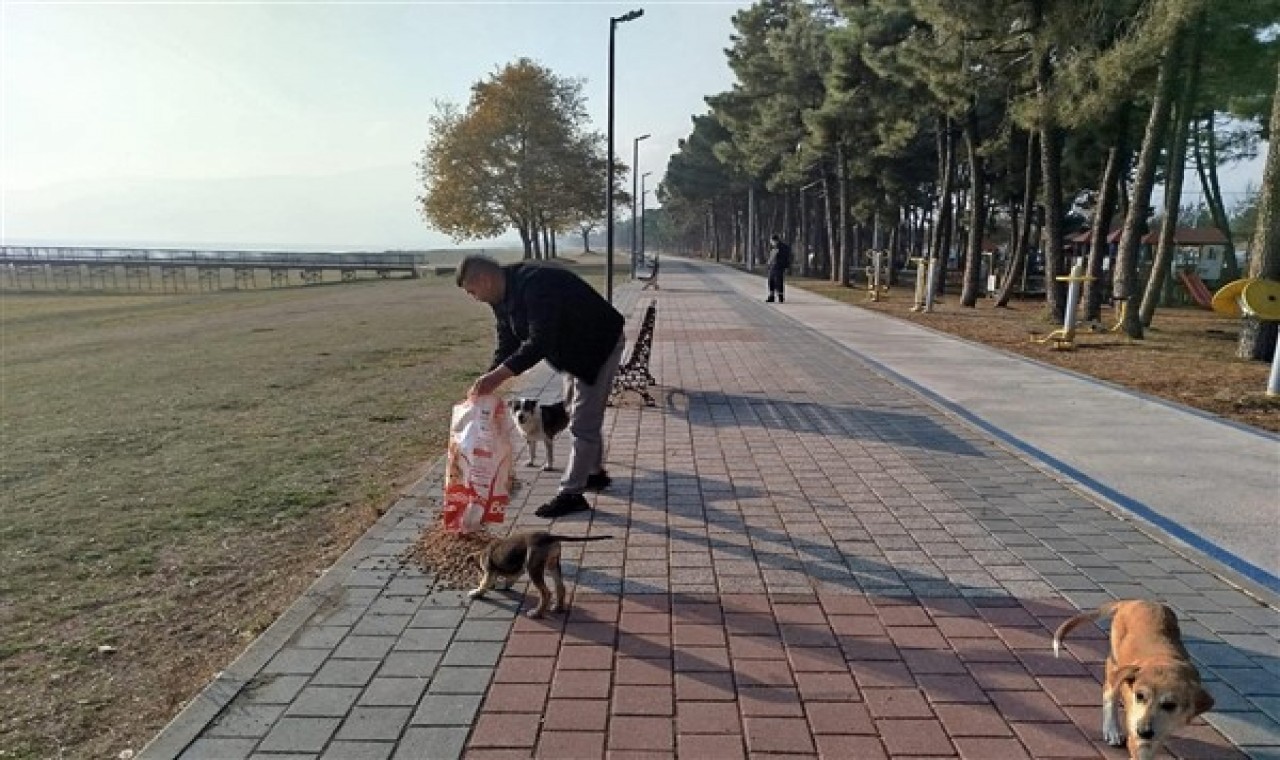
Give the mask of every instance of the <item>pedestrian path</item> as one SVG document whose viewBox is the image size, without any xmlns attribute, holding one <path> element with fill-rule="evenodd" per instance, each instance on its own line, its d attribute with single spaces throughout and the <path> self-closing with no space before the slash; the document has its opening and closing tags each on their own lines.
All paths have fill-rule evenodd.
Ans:
<svg viewBox="0 0 1280 760">
<path fill-rule="evenodd" d="M 792 289 L 785 305 L 762 304 L 759 277 L 710 264 L 665 257 L 652 359 L 660 405 L 619 404 L 606 419 L 613 488 L 594 498 L 594 511 L 555 521 L 555 531 L 615 539 L 564 549 L 573 602 L 570 613 L 534 622 L 519 614 L 524 587 L 474 603 L 399 560 L 439 503 L 439 471 L 429 474 L 282 618 L 142 752 L 144 758 L 682 758 L 1123 758 L 1099 740 L 1099 680 L 1107 646 L 1100 631 L 1080 629 L 1057 660 L 1049 645 L 1052 628 L 1077 610 L 1114 597 L 1157 597 L 1174 607 L 1217 708 L 1178 736 L 1170 749 L 1177 758 L 1280 758 L 1280 622 L 1270 588 L 1246 571 L 1258 557 L 1181 514 L 1130 515 L 1127 507 L 1165 508 L 1133 484 L 1160 477 L 1153 467 L 1129 479 L 1084 468 L 1065 443 L 1020 429 L 1014 409 L 983 407 L 943 382 L 955 378 L 993 384 L 977 371 L 1008 357 L 920 330 L 895 338 L 898 323 Z M 557 474 L 525 469 L 507 529 L 545 528 L 532 511 L 555 492 Z M 1205 473 L 1226 500 L 1260 480 L 1252 472 L 1220 469 Z M 1155 441 L 1168 440 L 1159 413 L 1186 414 L 1172 406 L 1131 403 Z M 634 330 L 650 295 L 629 284 L 616 294 Z M 1243 431 L 1220 423 L 1196 433 L 1206 451 Z M 1023 362 L 1031 386 L 1055 385 L 1065 373 Z M 899 342 L 931 341 L 915 369 L 894 353 Z M 553 397 L 557 386 L 545 370 L 529 379 L 525 392 Z M 1109 411 L 1106 425 L 1119 430 L 1125 409 Z M 1160 519 L 1190 535 L 1171 538 Z"/>
</svg>

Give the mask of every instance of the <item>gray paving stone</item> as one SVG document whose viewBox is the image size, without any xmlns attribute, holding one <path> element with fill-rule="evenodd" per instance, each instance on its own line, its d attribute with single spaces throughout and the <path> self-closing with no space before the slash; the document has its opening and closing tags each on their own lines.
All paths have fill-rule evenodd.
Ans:
<svg viewBox="0 0 1280 760">
<path fill-rule="evenodd" d="M 415 706 L 427 688 L 428 680 L 424 678 L 397 678 L 375 677 L 358 700 L 360 705 L 375 706 Z"/>
<path fill-rule="evenodd" d="M 390 742 L 341 741 L 334 741 L 320 757 L 320 760 L 386 760 L 391 757 L 395 749 L 395 743 Z"/>
<path fill-rule="evenodd" d="M 421 608 L 426 598 L 426 595 L 407 595 L 385 596 L 380 596 L 367 610 L 367 614 L 384 615 L 407 615 L 411 617 Z"/>
<path fill-rule="evenodd" d="M 432 651 L 441 652 L 448 648 L 454 633 L 454 628 L 411 628 L 405 630 L 400 636 L 393 647 L 394 651 Z"/>
<path fill-rule="evenodd" d="M 339 726 L 340 718 L 283 717 L 273 728 L 259 746 L 260 752 L 308 752 L 317 753 L 322 750 Z"/>
<path fill-rule="evenodd" d="M 440 667 L 428 688 L 430 694 L 483 694 L 486 690 L 493 671 L 489 668 L 475 667 Z"/>
<path fill-rule="evenodd" d="M 264 737 L 274 723 L 285 710 L 285 706 L 277 704 L 255 704 L 247 703 L 233 703 L 211 723 L 207 731 L 208 735 L 222 737 Z"/>
<path fill-rule="evenodd" d="M 410 722 L 413 725 L 446 726 L 470 726 L 474 720 L 483 699 L 482 695 L 476 694 L 469 695 L 463 694 L 437 695 L 428 694 L 422 698 Z"/>
<path fill-rule="evenodd" d="M 441 653 L 437 652 L 415 651 L 393 651 L 384 658 L 377 672 L 378 677 L 401 678 L 430 678 L 435 672 L 441 658 Z"/>
<path fill-rule="evenodd" d="M 1249 698 L 1261 711 L 1274 721 L 1280 723 L 1280 697 L 1270 696 L 1257 696 Z"/>
<path fill-rule="evenodd" d="M 329 649 L 310 649 L 286 648 L 279 651 L 263 669 L 263 674 L 284 674 L 307 675 L 313 674 L 320 669 L 329 654 Z"/>
<path fill-rule="evenodd" d="M 508 619 L 467 619 L 459 626 L 454 637 L 455 642 L 500 642 L 505 640 L 512 626 L 512 621 Z"/>
<path fill-rule="evenodd" d="M 1247 697 L 1260 696 L 1280 697 L 1280 679 L 1262 668 L 1220 668 L 1212 668 L 1215 675 L 1231 685 L 1239 692 Z"/>
<path fill-rule="evenodd" d="M 259 740 L 251 738 L 219 738 L 206 736 L 198 739 L 179 756 L 180 760 L 240 760 L 249 758 Z"/>
<path fill-rule="evenodd" d="M 338 660 L 349 659 L 362 660 L 366 659 L 381 660 L 392 648 L 397 642 L 397 638 L 393 636 L 362 636 L 350 635 L 343 641 L 333 653 L 333 658 Z"/>
<path fill-rule="evenodd" d="M 407 724 L 413 711 L 410 707 L 388 707 L 356 706 L 343 722 L 335 739 L 343 741 L 396 741 Z"/>
<path fill-rule="evenodd" d="M 342 717 L 349 711 L 362 691 L 359 687 L 317 686 L 308 686 L 292 701 L 285 714 L 295 717 Z"/>
<path fill-rule="evenodd" d="M 424 608 L 414 615 L 409 625 L 410 629 L 422 628 L 443 629 L 456 629 L 464 617 L 464 610 L 459 608 Z"/>
<path fill-rule="evenodd" d="M 245 687 L 239 698 L 251 703 L 288 703 L 298 694 L 309 680 L 307 676 L 297 675 L 272 675 L 264 674 L 256 677 Z"/>
<path fill-rule="evenodd" d="M 409 624 L 413 616 L 406 614 L 375 614 L 367 614 L 350 632 L 355 636 L 399 636 Z"/>
<path fill-rule="evenodd" d="M 463 640 L 455 642 L 445 653 L 442 664 L 446 666 L 481 666 L 492 667 L 496 664 L 505 644 L 505 636 L 503 640 L 467 641 Z"/>
<path fill-rule="evenodd" d="M 393 756 L 393 760 L 452 760 L 461 757 L 469 731 L 468 727 L 454 727 L 433 726 L 429 727 L 411 727 L 406 731 Z"/>
<path fill-rule="evenodd" d="M 349 626 L 308 626 L 300 631 L 289 643 L 293 647 L 307 649 L 333 649 L 347 634 L 351 630 Z"/>
<path fill-rule="evenodd" d="M 311 683 L 315 685 L 338 686 L 363 686 L 367 684 L 380 663 L 376 660 L 329 660 L 314 677 Z"/>
<path fill-rule="evenodd" d="M 1236 745 L 1249 746 L 1280 746 L 1280 724 L 1260 712 L 1219 712 L 1215 710 L 1204 715 L 1204 719 Z"/>
</svg>

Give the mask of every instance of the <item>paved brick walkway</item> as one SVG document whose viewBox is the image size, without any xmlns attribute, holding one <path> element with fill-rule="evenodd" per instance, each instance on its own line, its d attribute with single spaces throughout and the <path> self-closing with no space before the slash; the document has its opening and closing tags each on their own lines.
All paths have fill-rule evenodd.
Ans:
<svg viewBox="0 0 1280 760">
<path fill-rule="evenodd" d="M 1106 643 L 1099 629 L 1077 630 L 1060 660 L 1051 655 L 1050 631 L 1078 609 L 1114 597 L 1156 597 L 1174 606 L 1218 708 L 1173 741 L 1177 758 L 1280 758 L 1280 647 L 1276 611 L 1205 569 L 1194 553 L 1149 535 L 969 425 L 946 414 L 772 306 L 746 299 L 715 274 L 664 261 L 652 365 L 660 384 L 659 407 L 619 406 L 607 422 L 614 488 L 595 498 L 593 512 L 556 521 L 556 532 L 614 536 L 614 540 L 564 548 L 573 603 L 570 613 L 535 622 L 518 614 L 525 587 L 472 604 L 396 559 L 429 518 L 440 484 L 430 476 L 144 753 L 144 757 L 231 758 L 749 758 L 1123 758 L 1099 741 L 1099 682 Z M 521 468 L 523 486 L 509 515 L 510 529 L 547 526 L 532 510 L 555 491 L 557 474 Z M 618 295 L 637 325 L 648 295 L 626 286 Z M 530 386 L 552 398 L 556 386 L 545 371 Z"/>
</svg>

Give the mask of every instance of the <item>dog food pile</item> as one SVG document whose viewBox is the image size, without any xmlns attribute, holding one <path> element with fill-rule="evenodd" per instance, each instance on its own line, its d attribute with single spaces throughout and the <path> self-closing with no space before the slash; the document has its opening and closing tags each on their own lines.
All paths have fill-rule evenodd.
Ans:
<svg viewBox="0 0 1280 760">
<path fill-rule="evenodd" d="M 476 554 L 490 545 L 497 538 L 484 531 L 464 535 L 444 529 L 443 523 L 438 522 L 422 532 L 415 545 L 407 551 L 408 557 L 416 562 L 427 572 L 436 576 L 436 588 L 474 588 L 481 576 L 481 571 L 476 559 Z"/>
</svg>

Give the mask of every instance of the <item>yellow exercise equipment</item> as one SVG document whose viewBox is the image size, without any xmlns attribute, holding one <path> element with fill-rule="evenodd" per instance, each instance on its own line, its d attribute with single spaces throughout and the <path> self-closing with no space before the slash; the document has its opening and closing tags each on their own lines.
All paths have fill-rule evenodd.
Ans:
<svg viewBox="0 0 1280 760">
<path fill-rule="evenodd" d="M 1214 311 L 1231 317 L 1249 316 L 1262 321 L 1280 321 L 1280 282 L 1258 278 L 1234 280 L 1221 288 L 1214 294 L 1211 302 Z M 1280 396 L 1280 342 L 1274 352 L 1266 392 L 1268 396 Z"/>
<path fill-rule="evenodd" d="M 1042 344 L 1051 343 L 1054 350 L 1073 350 L 1075 346 L 1074 340 L 1076 331 L 1076 317 L 1075 312 L 1079 299 L 1081 284 L 1095 279 L 1085 274 L 1083 264 L 1078 262 L 1072 268 L 1070 274 L 1065 276 L 1057 276 L 1055 280 L 1069 283 L 1067 302 L 1065 307 L 1063 327 L 1050 333 L 1045 338 L 1035 341 Z"/>
</svg>

